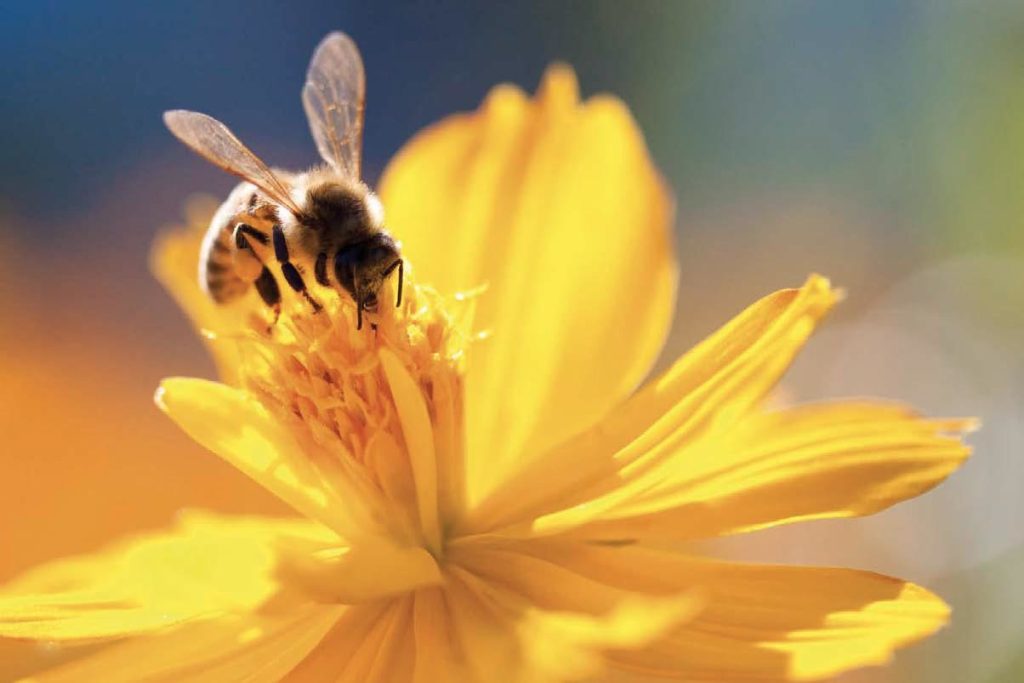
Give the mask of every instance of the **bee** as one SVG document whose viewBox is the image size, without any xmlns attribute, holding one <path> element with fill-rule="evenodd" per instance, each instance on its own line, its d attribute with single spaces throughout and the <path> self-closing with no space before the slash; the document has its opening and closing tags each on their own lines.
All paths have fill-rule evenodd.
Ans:
<svg viewBox="0 0 1024 683">
<path fill-rule="evenodd" d="M 232 302 L 254 286 L 264 303 L 273 310 L 275 322 L 281 311 L 281 292 L 275 269 L 294 293 L 303 296 L 317 313 L 322 307 L 305 282 L 310 272 L 320 286 L 341 288 L 356 304 L 358 329 L 362 328 L 364 312 L 376 312 L 379 292 L 390 275 L 397 270 L 397 306 L 401 304 L 404 266 L 397 241 L 385 230 L 382 203 L 360 178 L 365 95 L 365 75 L 362 59 L 354 42 L 346 34 L 335 31 L 322 40 L 311 59 L 301 98 L 323 165 L 298 174 L 270 168 L 218 120 L 197 112 L 178 110 L 165 112 L 164 120 L 170 131 L 190 149 L 222 169 L 243 179 L 216 213 L 204 237 L 199 266 L 200 285 L 218 304 Z"/>
</svg>

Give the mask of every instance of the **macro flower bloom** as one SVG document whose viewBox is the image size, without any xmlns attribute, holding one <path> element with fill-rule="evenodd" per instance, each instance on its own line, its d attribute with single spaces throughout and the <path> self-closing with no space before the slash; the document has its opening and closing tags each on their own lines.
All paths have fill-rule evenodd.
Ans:
<svg viewBox="0 0 1024 683">
<path fill-rule="evenodd" d="M 360 332 L 350 299 L 334 296 L 320 315 L 294 300 L 271 327 L 255 299 L 222 309 L 202 296 L 194 277 L 202 220 L 162 238 L 155 251 L 155 270 L 207 338 L 222 381 L 176 378 L 163 382 L 156 401 L 188 434 L 288 503 L 299 513 L 289 520 L 184 512 L 175 528 L 33 570 L 0 592 L 0 636 L 62 642 L 113 641 L 88 656 L 33 678 L 39 681 L 561 681 L 637 675 L 693 680 L 813 680 L 888 659 L 894 649 L 925 637 L 946 623 L 949 610 L 938 597 L 915 585 L 865 571 L 720 562 L 676 551 L 683 542 L 799 521 L 869 514 L 932 488 L 957 468 L 969 452 L 959 438 L 971 421 L 922 419 L 903 406 L 857 400 L 768 410 L 763 400 L 838 296 L 822 276 L 756 302 L 637 392 L 664 341 L 673 307 L 675 264 L 670 241 L 671 203 L 626 107 L 607 95 L 580 104 L 572 72 L 555 66 L 532 101 L 512 86 L 495 88 L 477 113 L 454 116 L 423 132 L 398 154 L 382 180 L 381 198 L 410 266 L 402 308 L 382 311 Z"/>
</svg>

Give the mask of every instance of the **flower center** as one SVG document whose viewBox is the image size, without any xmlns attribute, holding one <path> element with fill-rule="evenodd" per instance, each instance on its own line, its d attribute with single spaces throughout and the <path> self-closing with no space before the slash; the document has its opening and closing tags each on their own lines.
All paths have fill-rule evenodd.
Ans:
<svg viewBox="0 0 1024 683">
<path fill-rule="evenodd" d="M 443 475 L 461 461 L 462 359 L 466 337 L 451 319 L 440 296 L 428 288 L 414 284 L 408 278 L 401 308 L 379 306 L 379 313 L 367 317 L 363 329 L 357 330 L 355 304 L 347 297 L 331 296 L 319 313 L 300 300 L 289 305 L 269 330 L 263 322 L 253 322 L 254 342 L 244 355 L 240 383 L 290 429 L 303 452 L 324 473 L 343 473 L 356 481 L 355 489 L 368 499 L 362 502 L 390 532 L 440 553 L 440 539 L 423 531 L 427 527 L 441 528 L 454 512 L 457 482 Z M 425 508 L 423 497 L 432 498 L 433 514 Z M 426 467 L 433 468 L 429 482 L 422 481 Z M 385 368 L 384 356 L 390 359 L 391 368 Z M 397 372 L 403 388 L 395 387 Z"/>
</svg>

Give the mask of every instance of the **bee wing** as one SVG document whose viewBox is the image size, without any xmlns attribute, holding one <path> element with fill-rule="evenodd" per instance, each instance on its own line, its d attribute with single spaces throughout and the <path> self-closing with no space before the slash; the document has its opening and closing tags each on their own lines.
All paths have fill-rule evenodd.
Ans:
<svg viewBox="0 0 1024 683">
<path fill-rule="evenodd" d="M 297 215 L 300 211 L 291 198 L 288 185 L 276 175 L 223 124 L 210 116 L 192 111 L 176 110 L 165 112 L 163 121 L 175 136 L 195 152 L 220 168 L 257 186 L 271 198 Z"/>
<path fill-rule="evenodd" d="M 365 76 L 363 64 L 358 48 L 349 36 L 339 31 L 328 35 L 318 46 L 311 60 L 302 94 L 302 99 L 312 133 L 321 156 L 338 171 L 358 181 L 360 176 L 365 97 Z"/>
</svg>

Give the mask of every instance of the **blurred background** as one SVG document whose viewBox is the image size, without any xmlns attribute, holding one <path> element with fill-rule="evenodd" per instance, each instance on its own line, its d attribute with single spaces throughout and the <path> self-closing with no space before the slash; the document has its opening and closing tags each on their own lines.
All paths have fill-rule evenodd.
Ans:
<svg viewBox="0 0 1024 683">
<path fill-rule="evenodd" d="M 364 169 L 372 182 L 395 151 L 418 129 L 453 111 L 473 109 L 491 86 L 505 80 L 533 89 L 547 63 L 564 59 L 577 69 L 585 95 L 609 90 L 629 103 L 678 199 L 677 247 L 682 269 L 676 322 L 663 365 L 756 298 L 819 271 L 847 289 L 849 296 L 787 377 L 782 390 L 789 400 L 872 394 L 905 400 L 934 415 L 980 415 L 985 429 L 971 437 L 977 456 L 939 490 L 869 519 L 805 524 L 715 544 L 714 551 L 741 558 L 855 566 L 903 576 L 936 589 L 954 605 L 954 621 L 940 636 L 901 654 L 891 668 L 856 673 L 842 681 L 998 682 L 1024 680 L 1024 422 L 1024 6 L 1017 2 L 603 2 L 516 3 L 208 2 L 164 3 L 6 0 L 0 8 L 0 305 L 0 582 L 39 561 L 92 549 L 117 535 L 166 525 L 182 506 L 259 513 L 283 509 L 268 494 L 190 442 L 152 406 L 151 394 L 162 376 L 214 374 L 198 338 L 147 269 L 147 251 L 158 228 L 181 221 L 186 198 L 198 192 L 226 195 L 233 180 L 192 156 L 164 130 L 159 114 L 176 106 L 199 109 L 225 121 L 261 155 L 278 166 L 302 167 L 316 160 L 298 95 L 311 50 L 329 29 L 344 28 L 362 47 L 369 81 Z M 0 644 L 0 681 L 56 656 L 45 648 Z"/>
</svg>

